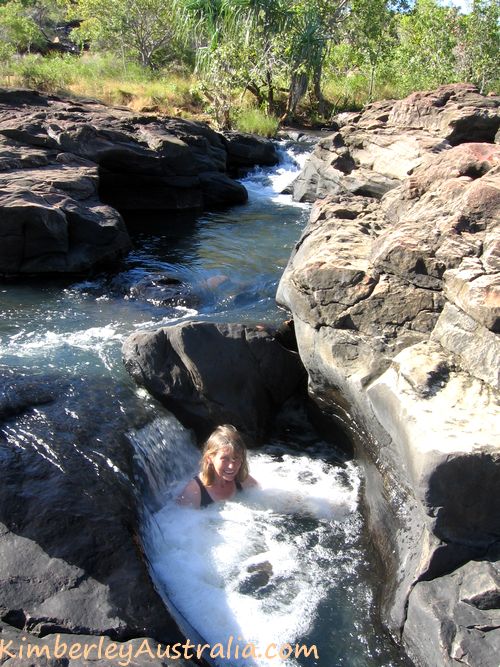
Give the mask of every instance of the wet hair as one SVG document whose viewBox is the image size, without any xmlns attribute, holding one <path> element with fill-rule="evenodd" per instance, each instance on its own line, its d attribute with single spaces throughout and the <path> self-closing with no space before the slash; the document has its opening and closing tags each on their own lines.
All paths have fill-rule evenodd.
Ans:
<svg viewBox="0 0 500 667">
<path fill-rule="evenodd" d="M 217 427 L 205 442 L 202 452 L 202 456 L 200 466 L 200 478 L 204 485 L 211 485 L 214 480 L 214 469 L 209 457 L 214 456 L 220 449 L 229 448 L 233 454 L 241 458 L 241 465 L 236 478 L 237 481 L 242 482 L 248 477 L 247 447 L 242 436 L 234 426 L 228 424 L 224 424 Z"/>
</svg>

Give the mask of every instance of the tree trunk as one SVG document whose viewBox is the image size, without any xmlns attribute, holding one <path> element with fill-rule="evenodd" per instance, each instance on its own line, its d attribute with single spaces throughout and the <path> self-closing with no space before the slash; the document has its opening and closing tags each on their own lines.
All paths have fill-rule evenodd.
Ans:
<svg viewBox="0 0 500 667">
<path fill-rule="evenodd" d="M 327 102 L 323 95 L 321 86 L 323 59 L 321 57 L 317 63 L 313 70 L 313 87 L 314 97 L 318 104 L 318 112 L 320 116 L 325 117 L 327 114 Z"/>
<path fill-rule="evenodd" d="M 286 110 L 280 121 L 285 122 L 289 121 L 294 116 L 298 104 L 307 91 L 308 83 L 308 77 L 306 73 L 298 73 L 294 72 L 292 75 L 288 94 Z"/>
</svg>

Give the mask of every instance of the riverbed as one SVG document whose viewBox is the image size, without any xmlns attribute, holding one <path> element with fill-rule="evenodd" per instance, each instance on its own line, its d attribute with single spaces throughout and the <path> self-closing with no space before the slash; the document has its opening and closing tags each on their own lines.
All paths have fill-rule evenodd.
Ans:
<svg viewBox="0 0 500 667">
<path fill-rule="evenodd" d="M 310 212 L 308 206 L 293 204 L 289 195 L 280 194 L 297 172 L 307 153 L 307 144 L 281 144 L 281 164 L 272 169 L 257 169 L 242 180 L 249 193 L 249 203 L 223 212 L 209 213 L 192 222 L 135 226 L 134 248 L 115 274 L 99 274 L 88 280 L 31 282 L 0 286 L 0 363 L 26 375 L 57 374 L 69 399 L 66 419 L 80 421 L 90 395 L 99 395 L 99 411 L 84 418 L 106 421 L 119 411 L 137 451 L 138 486 L 144 508 L 143 538 L 157 586 L 204 639 L 213 644 L 231 636 L 260 646 L 290 643 L 317 647 L 317 656 L 290 658 L 286 665 L 377 667 L 407 664 L 377 623 L 375 597 L 378 574 L 358 502 L 363 481 L 357 466 L 316 435 L 297 405 L 265 447 L 251 455 L 251 470 L 260 483 L 260 489 L 201 512 L 176 507 L 172 498 L 196 469 L 198 455 L 189 432 L 132 383 L 121 363 L 121 345 L 129 334 L 140 329 L 152 329 L 188 319 L 277 324 L 287 317 L 274 303 L 277 283 Z M 45 459 L 56 461 L 51 446 L 52 428 L 41 421 L 25 431 L 7 428 L 4 434 L 10 444 L 22 447 L 29 441 Z M 138 416 L 149 425 L 137 429 Z M 259 660 L 235 664 L 271 664 Z"/>
</svg>

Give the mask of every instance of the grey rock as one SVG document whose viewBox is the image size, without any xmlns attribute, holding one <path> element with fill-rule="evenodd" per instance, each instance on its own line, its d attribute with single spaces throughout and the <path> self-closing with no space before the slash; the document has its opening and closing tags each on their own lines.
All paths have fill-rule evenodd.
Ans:
<svg viewBox="0 0 500 667">
<path fill-rule="evenodd" d="M 418 661 L 428 665 L 442 666 L 497 667 L 500 653 L 500 609 L 498 605 L 498 593 L 500 582 L 499 562 L 471 561 L 454 572 L 439 579 L 417 583 L 409 598 L 408 613 L 404 633 L 405 643 Z M 493 590 L 495 596 L 495 608 L 488 602 L 486 608 L 481 604 L 485 600 L 493 600 L 490 596 Z"/>
<path fill-rule="evenodd" d="M 4 623 L 0 623 L 0 639 L 3 643 L 4 652 L 1 663 L 10 667 L 80 667 L 103 667 L 121 663 L 136 667 L 172 667 L 176 665 L 183 667 L 194 664 L 178 657 L 173 647 L 170 651 L 171 658 L 163 657 L 167 655 L 167 647 L 149 637 L 143 637 L 126 641 L 115 641 L 106 636 L 66 634 L 60 631 L 40 638 L 27 632 L 22 632 Z M 177 646 L 181 656 L 184 649 Z"/>
<path fill-rule="evenodd" d="M 154 415 L 138 411 L 127 392 L 116 388 L 108 381 L 96 379 L 82 401 L 78 379 L 45 374 L 29 377 L 12 369 L 1 369 L 0 398 L 0 456 L 2 463 L 2 484 L 0 488 L 0 619 L 20 630 L 39 636 L 61 632 L 66 633 L 103 635 L 121 641 L 136 637 L 150 637 L 162 642 L 181 639 L 176 625 L 167 612 L 150 579 L 139 536 L 139 511 L 134 493 L 133 448 L 125 433 L 131 422 L 125 419 L 120 409 L 126 409 L 137 429 L 152 420 Z M 96 419 L 102 412 L 103 399 L 111 395 L 116 399 L 116 407 L 108 411 L 105 419 Z"/>
<path fill-rule="evenodd" d="M 260 440 L 267 431 L 276 409 L 296 391 L 304 377 L 303 367 L 297 355 L 281 345 L 272 331 L 262 327 L 254 328 L 236 324 L 218 324 L 198 322 L 188 322 L 150 332 L 139 332 L 131 335 L 124 343 L 123 356 L 126 369 L 136 381 L 161 401 L 185 424 L 193 427 L 199 434 L 206 435 L 219 423 L 231 423 L 255 439 Z"/>
</svg>

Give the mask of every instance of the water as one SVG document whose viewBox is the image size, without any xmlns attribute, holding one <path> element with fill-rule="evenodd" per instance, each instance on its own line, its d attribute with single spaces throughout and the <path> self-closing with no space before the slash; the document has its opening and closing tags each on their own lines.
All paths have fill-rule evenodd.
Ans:
<svg viewBox="0 0 500 667">
<path fill-rule="evenodd" d="M 279 194 L 297 171 L 305 154 L 283 153 L 284 161 L 278 169 L 257 170 L 243 181 L 251 196 L 247 205 L 204 216 L 180 229 L 168 225 L 167 231 L 145 230 L 134 235 L 135 248 L 125 259 L 118 273 L 97 275 L 86 281 L 53 280 L 0 285 L 0 366 L 14 369 L 16 377 L 29 383 L 31 378 L 56 388 L 61 414 L 44 421 L 44 408 L 5 427 L 0 434 L 12 447 L 31 447 L 61 470 L 65 464 L 50 443 L 77 438 L 83 463 L 119 472 L 119 442 L 103 464 L 97 442 L 106 439 L 103 424 L 127 432 L 137 451 L 138 483 L 146 511 L 144 538 L 157 584 L 210 642 L 222 641 L 222 633 L 262 644 L 290 641 L 318 646 L 319 656 L 292 660 L 287 664 L 361 667 L 403 664 L 373 622 L 373 566 L 367 559 L 358 504 L 359 474 L 355 465 L 335 466 L 331 449 L 316 440 L 310 429 L 297 422 L 284 439 L 277 437 L 251 459 L 252 472 L 259 480 L 261 489 L 200 512 L 177 507 L 171 499 L 196 469 L 198 456 L 188 432 L 132 382 L 122 367 L 121 346 L 127 336 L 138 329 L 150 329 L 186 319 L 278 323 L 285 317 L 273 301 L 278 281 L 309 214 L 307 206 L 291 204 L 290 197 Z"/>
</svg>

